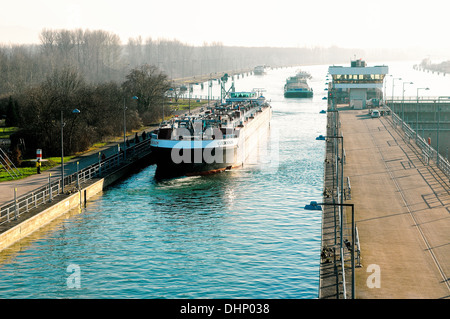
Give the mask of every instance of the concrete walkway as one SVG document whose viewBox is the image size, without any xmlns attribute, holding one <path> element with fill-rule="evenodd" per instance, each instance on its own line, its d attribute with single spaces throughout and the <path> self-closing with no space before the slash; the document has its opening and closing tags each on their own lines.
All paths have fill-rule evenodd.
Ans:
<svg viewBox="0 0 450 319">
<path fill-rule="evenodd" d="M 449 280 L 450 270 L 450 184 L 448 179 L 432 162 L 428 166 L 422 161 L 421 152 L 415 145 L 413 139 L 409 144 L 400 130 L 393 127 L 389 116 L 371 119 L 365 110 L 344 110 L 339 112 L 346 156 L 344 175 L 350 177 L 352 192 L 352 199 L 345 202 L 355 204 L 356 225 L 358 229 L 361 246 L 362 268 L 356 268 L 356 298 L 368 299 L 379 298 L 432 298 L 450 298 Z M 349 280 L 351 275 L 347 273 L 347 290 L 350 290 Z M 348 214 L 347 221 L 351 221 Z"/>
</svg>

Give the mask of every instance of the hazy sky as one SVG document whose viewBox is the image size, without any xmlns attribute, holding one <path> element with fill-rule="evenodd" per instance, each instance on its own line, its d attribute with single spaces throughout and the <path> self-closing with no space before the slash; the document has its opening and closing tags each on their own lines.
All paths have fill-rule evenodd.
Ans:
<svg viewBox="0 0 450 319">
<path fill-rule="evenodd" d="M 333 45 L 352 48 L 398 48 L 413 47 L 448 48 L 450 53 L 448 10 L 450 6 L 446 0 L 368 0 L 228 0 L 224 1 L 210 0 L 88 0 L 1 0 L 0 23 L 0 43 L 39 43 L 39 32 L 44 28 L 53 29 L 100 29 L 116 33 L 125 44 L 130 37 L 178 39 L 182 42 L 194 45 L 201 45 L 205 42 L 221 42 L 225 45 L 302 47 L 317 46 L 327 47 Z"/>
</svg>

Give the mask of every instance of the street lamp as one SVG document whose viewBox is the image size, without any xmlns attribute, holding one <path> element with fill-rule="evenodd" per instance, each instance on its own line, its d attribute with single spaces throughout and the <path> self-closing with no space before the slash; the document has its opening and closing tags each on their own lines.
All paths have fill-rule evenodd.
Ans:
<svg viewBox="0 0 450 319">
<path fill-rule="evenodd" d="M 385 76 L 383 79 L 384 85 L 383 98 L 383 102 L 386 106 L 386 88 L 387 80 Z M 392 77 L 393 76 L 389 74 L 388 76 Z"/>
<path fill-rule="evenodd" d="M 418 133 L 418 114 L 419 98 L 419 90 L 429 90 L 429 88 L 417 88 L 417 95 L 416 112 L 416 141 L 417 143 Z"/>
<path fill-rule="evenodd" d="M 126 108 L 126 98 L 124 97 L 123 111 L 124 127 L 124 159 L 126 159 Z M 138 98 L 137 96 L 133 96 L 132 98 L 133 100 L 137 100 Z"/>
<path fill-rule="evenodd" d="M 191 113 L 191 84 L 189 81 L 188 85 L 188 89 L 189 91 L 188 96 L 189 102 L 188 100 L 189 106 L 189 116 Z"/>
<path fill-rule="evenodd" d="M 329 206 L 351 207 L 351 233 L 352 237 L 351 248 L 351 257 L 352 279 L 352 299 L 355 299 L 355 258 L 354 254 L 355 248 L 355 221 L 354 208 L 354 204 L 334 203 L 323 203 L 311 202 L 310 204 L 305 206 L 304 209 L 309 210 L 321 210 L 320 205 Z M 343 218 L 341 213 L 341 243 L 340 248 L 342 253 L 343 246 L 342 243 L 343 234 L 342 231 L 343 230 L 342 223 Z M 343 257 L 341 254 L 341 258 Z M 344 272 L 344 268 L 342 271 Z"/>
<path fill-rule="evenodd" d="M 440 123 L 440 100 L 443 99 L 450 99 L 450 96 L 439 96 L 438 99 L 438 114 L 437 129 L 437 133 L 436 144 L 437 142 L 436 150 L 437 156 L 436 160 L 436 164 L 439 165 L 439 141 Z"/>
<path fill-rule="evenodd" d="M 162 112 L 162 122 L 164 122 L 165 118 L 164 110 L 166 94 L 167 90 L 165 92 L 164 90 L 163 97 Z M 173 93 L 173 88 L 169 88 L 168 91 L 172 91 Z"/>
<path fill-rule="evenodd" d="M 393 81 L 392 86 L 393 84 L 392 91 L 392 103 L 393 105 L 394 95 L 394 89 L 395 85 L 394 84 L 396 79 L 401 80 L 403 79 L 401 78 L 393 78 Z"/>
<path fill-rule="evenodd" d="M 404 115 L 404 100 L 405 84 L 415 84 L 412 82 L 403 82 L 403 86 L 402 101 L 402 119 L 403 123 L 405 122 Z"/>
<path fill-rule="evenodd" d="M 343 140 L 343 136 L 325 136 L 319 139 L 333 138 L 338 139 L 340 139 L 342 140 L 341 145 L 341 159 L 340 157 L 341 165 L 341 176 L 340 181 L 341 187 L 341 195 L 343 191 L 343 158 L 344 154 L 343 145 L 344 141 Z M 337 179 L 336 183 L 339 189 L 339 171 L 337 163 L 336 164 L 337 170 L 336 175 L 336 179 Z M 338 160 L 339 154 L 337 151 L 336 161 Z M 342 204 L 342 194 L 340 197 L 340 201 Z M 339 196 L 339 191 L 338 193 L 338 198 Z"/>
<path fill-rule="evenodd" d="M 337 197 L 338 202 L 343 203 L 343 172 L 344 170 L 343 165 L 344 159 L 343 161 L 344 154 L 343 145 L 344 143 L 343 136 L 326 136 L 321 138 L 325 139 L 328 138 L 342 139 L 341 144 L 341 168 L 340 187 L 339 184 L 339 168 L 337 160 L 338 162 L 339 153 L 337 147 L 336 150 L 336 156 L 335 154 L 336 160 L 336 186 L 338 190 L 337 193 Z M 341 236 L 341 247 L 343 243 L 343 240 Z M 339 114 L 338 111 L 333 111 L 338 114 Z M 339 187 L 340 189 L 341 196 L 339 193 Z M 341 215 L 342 213 L 342 208 L 341 210 Z M 336 234 L 335 236 L 335 241 L 336 239 Z M 333 200 L 334 202 L 334 198 L 333 196 Z M 342 220 L 341 218 L 341 222 L 342 224 Z"/>
<path fill-rule="evenodd" d="M 64 143 L 63 144 L 64 137 L 63 139 L 64 131 L 64 125 L 65 125 L 63 117 L 63 110 L 61 110 L 61 168 L 62 192 L 64 195 L 64 149 L 63 147 Z M 72 110 L 72 114 L 79 114 L 81 110 L 77 109 L 73 109 L 75 110 Z"/>
</svg>

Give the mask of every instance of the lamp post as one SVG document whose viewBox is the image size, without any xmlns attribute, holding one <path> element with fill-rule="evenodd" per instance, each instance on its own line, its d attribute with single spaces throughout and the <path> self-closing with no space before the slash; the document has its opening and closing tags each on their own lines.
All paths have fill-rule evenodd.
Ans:
<svg viewBox="0 0 450 319">
<path fill-rule="evenodd" d="M 62 192 L 64 195 L 64 147 L 63 149 L 64 141 L 64 127 L 63 110 L 61 110 L 61 182 Z M 73 109 L 75 110 L 72 110 L 72 114 L 79 114 L 81 110 L 77 109 Z"/>
<path fill-rule="evenodd" d="M 419 98 L 419 90 L 429 90 L 429 88 L 417 88 L 417 95 L 416 112 L 416 141 L 417 143 L 418 133 L 418 114 Z"/>
<path fill-rule="evenodd" d="M 124 159 L 126 159 L 126 149 L 127 151 L 126 144 L 126 108 L 127 110 L 126 103 L 126 99 L 124 96 L 123 109 L 123 117 L 124 135 Z M 137 96 L 133 96 L 132 99 L 137 100 L 138 98 Z"/>
<path fill-rule="evenodd" d="M 404 96 L 405 88 L 405 84 L 413 84 L 413 82 L 403 82 L 403 86 L 402 99 L 402 120 L 403 124 L 405 122 L 404 115 Z"/>
<path fill-rule="evenodd" d="M 401 78 L 393 78 L 393 81 L 392 86 L 393 84 L 392 91 L 392 103 L 393 105 L 394 95 L 394 89 L 395 85 L 394 84 L 396 79 L 401 80 L 403 79 Z"/>
<path fill-rule="evenodd" d="M 439 96 L 438 99 L 438 107 L 437 105 L 438 111 L 437 127 L 437 131 L 436 144 L 437 142 L 436 150 L 437 156 L 436 160 L 436 164 L 439 165 L 439 142 L 440 124 L 440 100 L 443 99 L 450 99 L 450 96 Z"/>
<path fill-rule="evenodd" d="M 340 188 L 341 194 L 343 191 L 343 158 L 344 154 L 343 147 L 343 136 L 325 136 L 325 138 L 330 138 L 341 139 L 341 159 L 340 157 L 341 165 L 341 169 Z M 337 185 L 339 188 L 339 168 L 336 175 L 337 181 Z M 342 204 L 342 196 L 339 196 L 339 191 L 338 193 L 338 200 L 340 197 L 340 201 Z M 339 153 L 337 151 L 336 161 L 338 160 L 337 158 L 339 157 Z M 338 168 L 338 166 L 336 162 L 336 167 Z"/>
<path fill-rule="evenodd" d="M 343 165 L 343 158 L 344 154 L 343 147 L 343 136 L 326 136 L 323 138 L 331 138 L 340 139 L 342 140 L 341 145 L 341 168 L 340 170 L 341 176 L 339 180 L 339 169 L 337 161 L 338 161 L 339 153 L 336 149 L 336 152 L 336 181 L 336 185 L 338 190 L 337 194 L 338 198 L 338 201 L 341 205 L 343 202 L 343 195 L 342 197 L 343 189 L 343 170 L 344 172 Z M 343 243 L 343 239 L 341 235 L 340 244 L 342 248 Z M 342 223 L 342 217 L 341 220 L 341 227 L 343 226 Z M 339 193 L 339 189 L 340 187 L 340 191 L 341 195 Z M 340 182 L 340 186 L 339 187 L 339 182 Z M 333 112 L 337 112 L 339 111 L 335 111 Z M 341 208 L 341 212 L 342 214 L 342 210 Z M 334 196 L 333 199 L 334 201 Z"/>
<path fill-rule="evenodd" d="M 189 116 L 191 113 L 191 84 L 189 81 L 188 86 L 189 93 L 188 96 L 189 102 L 188 100 L 189 106 Z"/>
<path fill-rule="evenodd" d="M 387 81 L 385 76 L 383 79 L 384 84 L 383 97 L 383 104 L 387 105 L 386 104 L 386 87 Z M 391 75 L 387 75 L 391 77 L 393 76 Z"/>
<path fill-rule="evenodd" d="M 355 257 L 354 253 L 355 249 L 355 223 L 354 204 L 334 203 L 319 203 L 311 202 L 311 204 L 305 206 L 305 209 L 310 210 L 321 210 L 320 205 L 329 206 L 351 207 L 351 233 L 352 237 L 351 248 L 351 260 L 352 276 L 351 280 L 352 284 L 352 291 L 351 293 L 352 299 L 355 299 Z M 342 240 L 343 236 L 342 231 L 342 226 L 341 229 L 341 250 L 342 248 Z M 342 224 L 342 219 L 343 219 L 341 214 L 341 226 Z"/>
<path fill-rule="evenodd" d="M 208 86 L 208 107 L 210 103 L 210 99 L 212 99 L 212 74 L 214 73 L 210 73 L 209 75 Z"/>
</svg>

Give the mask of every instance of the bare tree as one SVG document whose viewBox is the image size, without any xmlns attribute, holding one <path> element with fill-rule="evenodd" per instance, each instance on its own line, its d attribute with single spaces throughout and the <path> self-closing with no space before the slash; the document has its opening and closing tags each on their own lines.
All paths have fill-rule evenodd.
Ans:
<svg viewBox="0 0 450 319">
<path fill-rule="evenodd" d="M 137 110 L 141 116 L 145 117 L 147 121 L 157 120 L 161 115 L 162 103 L 164 94 L 170 87 L 167 76 L 164 74 L 155 66 L 145 64 L 140 67 L 131 70 L 122 86 L 127 97 L 128 96 L 138 96 L 137 105 Z"/>
</svg>

